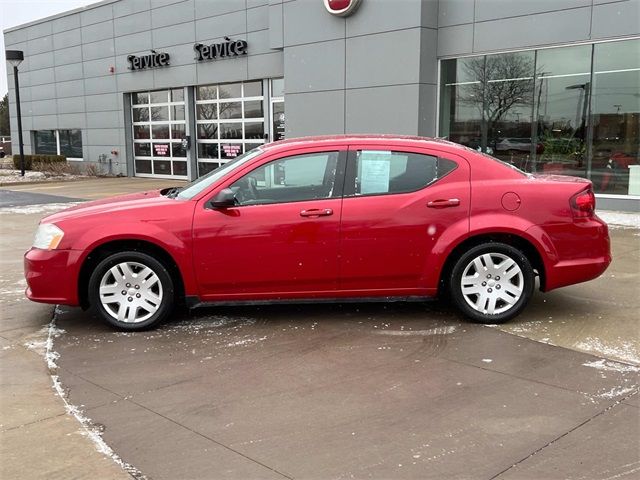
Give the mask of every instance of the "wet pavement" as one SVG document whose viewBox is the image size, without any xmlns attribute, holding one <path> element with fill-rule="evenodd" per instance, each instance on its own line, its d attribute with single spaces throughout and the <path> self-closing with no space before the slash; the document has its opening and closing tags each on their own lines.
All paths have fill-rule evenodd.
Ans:
<svg viewBox="0 0 640 480">
<path fill-rule="evenodd" d="M 445 303 L 350 304 L 211 308 L 177 312 L 172 321 L 151 332 L 117 333 L 79 309 L 61 308 L 56 315 L 56 326 L 66 331 L 54 340 L 59 375 L 69 403 L 76 406 L 115 452 L 151 479 L 230 478 L 482 478 L 486 479 L 637 478 L 640 474 L 640 374 L 638 321 L 640 272 L 639 229 L 611 229 L 615 262 L 600 279 L 545 294 L 537 292 L 525 313 L 505 326 L 487 327 L 466 323 Z M 2 225 L 0 291 L 1 310 L 0 341 L 3 347 L 3 410 L 11 412 L 9 423 L 2 422 L 28 462 L 38 466 L 43 455 L 28 446 L 45 440 L 51 455 L 43 472 L 63 472 L 64 479 L 82 467 L 84 453 L 54 461 L 57 448 L 71 452 L 69 426 L 55 430 L 62 417 L 50 403 L 43 407 L 45 390 L 17 389 L 12 370 L 37 379 L 38 369 L 17 364 L 18 347 L 49 322 L 53 308 L 28 302 L 22 297 L 21 254 L 29 245 L 38 218 L 70 201 L 146 189 L 144 183 L 108 181 L 103 182 L 22 186 L 11 190 L 54 196 L 48 205 L 0 207 Z M 3 459 L 17 453 L 2 441 Z M 113 478 L 112 473 L 87 473 L 94 478 Z"/>
<path fill-rule="evenodd" d="M 221 308 L 201 310 L 180 317 L 156 331 L 141 333 L 118 333 L 89 320 L 79 310 L 62 310 L 56 325 L 67 332 L 56 343 L 62 380 L 72 403 L 82 404 L 87 416 L 104 427 L 103 438 L 126 460 L 154 479 L 191 478 L 491 478 L 604 478 L 625 473 L 627 464 L 638 461 L 638 408 L 639 368 L 518 337 L 491 328 L 462 323 L 447 306 L 436 302 L 428 304 L 364 304 Z M 598 445 L 601 455 L 596 465 L 582 451 L 603 434 L 616 442 Z M 543 466 L 550 476 L 540 476 Z"/>
</svg>

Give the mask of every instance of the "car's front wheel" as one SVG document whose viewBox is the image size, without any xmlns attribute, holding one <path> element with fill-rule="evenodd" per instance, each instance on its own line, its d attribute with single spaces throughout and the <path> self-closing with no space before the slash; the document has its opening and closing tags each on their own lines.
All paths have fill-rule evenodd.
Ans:
<svg viewBox="0 0 640 480">
<path fill-rule="evenodd" d="M 116 328 L 129 331 L 142 330 L 158 324 L 166 319 L 172 311 L 174 302 L 174 285 L 169 273 L 163 264 L 149 255 L 141 252 L 130 251 L 112 254 L 101 261 L 94 270 L 89 282 L 89 299 L 92 307 L 99 317 Z"/>
<path fill-rule="evenodd" d="M 453 268 L 449 286 L 450 297 L 463 314 L 474 321 L 486 324 L 494 324 L 503 323 L 518 315 L 525 307 L 534 292 L 535 275 L 530 262 L 523 252 L 512 246 L 501 243 L 488 243 L 471 248 L 457 260 Z"/>
</svg>

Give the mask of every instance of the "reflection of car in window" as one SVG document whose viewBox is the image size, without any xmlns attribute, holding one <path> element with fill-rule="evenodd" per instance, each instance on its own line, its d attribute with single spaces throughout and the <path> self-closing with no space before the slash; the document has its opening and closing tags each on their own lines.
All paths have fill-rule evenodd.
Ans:
<svg viewBox="0 0 640 480">
<path fill-rule="evenodd" d="M 496 145 L 496 151 L 499 152 L 511 151 L 529 153 L 531 150 L 532 145 L 531 138 L 518 138 L 511 137 L 500 140 Z M 544 146 L 542 142 L 538 142 L 536 145 L 536 153 L 539 154 L 543 153 L 544 150 Z"/>
</svg>

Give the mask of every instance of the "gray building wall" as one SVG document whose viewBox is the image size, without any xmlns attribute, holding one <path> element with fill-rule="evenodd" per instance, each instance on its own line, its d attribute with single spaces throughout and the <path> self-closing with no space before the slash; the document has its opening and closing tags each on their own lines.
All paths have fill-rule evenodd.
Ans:
<svg viewBox="0 0 640 480">
<path fill-rule="evenodd" d="M 99 155 L 119 150 L 117 171 L 126 172 L 124 92 L 285 76 L 286 133 L 288 137 L 316 134 L 377 132 L 426 135 L 436 135 L 438 58 L 640 35 L 640 0 L 364 0 L 356 13 L 346 19 L 327 14 L 320 0 L 106 0 L 98 4 L 5 31 L 5 48 L 23 50 L 26 56 L 20 70 L 24 138 L 27 152 L 31 151 L 29 130 L 79 128 L 83 131 L 84 161 L 96 161 Z M 194 61 L 193 42 L 214 43 L 226 36 L 249 41 L 249 53 L 246 57 L 198 63 Z M 134 72 L 127 70 L 126 55 L 147 53 L 152 48 L 171 54 L 171 67 Z M 17 140 L 13 80 L 12 72 L 8 74 L 12 137 Z"/>
<path fill-rule="evenodd" d="M 610 39 L 640 34 L 640 0 L 440 0 L 438 15 L 438 57 L 468 55 L 510 49 L 523 49 L 570 43 Z"/>
<path fill-rule="evenodd" d="M 31 153 L 30 130 L 80 128 L 83 133 L 84 160 L 96 162 L 102 153 L 116 161 L 115 172 L 126 173 L 125 114 L 124 92 L 284 76 L 282 47 L 271 49 L 269 0 L 108 0 L 95 5 L 5 31 L 6 49 L 24 50 L 25 59 L 19 68 L 20 87 L 25 153 Z M 244 57 L 197 63 L 194 59 L 193 45 L 195 41 L 207 44 L 223 41 L 224 35 L 249 41 L 249 53 Z M 127 55 L 148 54 L 151 48 L 171 54 L 171 67 L 132 72 L 128 70 Z M 13 73 L 8 71 L 11 130 L 17 146 L 17 127 Z M 117 150 L 119 155 L 112 155 L 111 150 Z"/>
</svg>

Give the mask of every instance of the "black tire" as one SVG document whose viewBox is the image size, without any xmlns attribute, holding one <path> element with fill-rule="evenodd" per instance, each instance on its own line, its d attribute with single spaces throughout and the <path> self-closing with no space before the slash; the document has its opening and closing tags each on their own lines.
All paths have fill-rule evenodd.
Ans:
<svg viewBox="0 0 640 480">
<path fill-rule="evenodd" d="M 166 267 L 159 261 L 145 253 L 133 251 L 127 251 L 109 255 L 97 265 L 89 280 L 88 296 L 92 310 L 99 318 L 117 329 L 127 331 L 141 331 L 156 326 L 167 319 L 173 310 L 175 295 L 174 283 Z M 101 297 L 101 283 L 104 288 L 118 291 L 114 293 L 109 292 L 103 303 Z M 116 271 L 126 275 L 130 272 L 134 275 L 116 278 L 111 269 L 115 267 Z M 124 321 L 117 317 L 121 307 L 125 309 L 124 316 Z M 148 280 L 142 279 L 144 275 L 149 275 Z M 127 272 L 121 268 L 127 264 Z M 115 301 L 109 303 L 110 298 Z"/>
<path fill-rule="evenodd" d="M 519 314 L 526 306 L 532 296 L 535 284 L 535 274 L 530 262 L 524 253 L 515 247 L 502 243 L 487 243 L 472 248 L 461 255 L 454 265 L 448 284 L 448 290 L 450 298 L 463 315 L 475 322 L 485 324 L 498 324 L 506 322 Z M 465 278 L 470 279 L 466 284 L 464 294 L 462 278 L 466 272 Z M 478 271 L 476 259 L 483 268 Z M 500 273 L 506 270 L 507 273 L 500 277 Z M 515 263 L 504 263 L 508 259 Z M 480 293 L 473 293 L 476 289 Z M 504 278 L 513 275 L 510 279 Z"/>
</svg>

